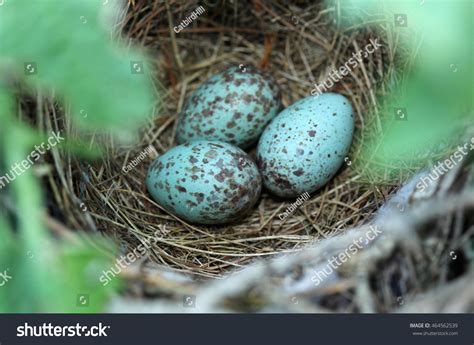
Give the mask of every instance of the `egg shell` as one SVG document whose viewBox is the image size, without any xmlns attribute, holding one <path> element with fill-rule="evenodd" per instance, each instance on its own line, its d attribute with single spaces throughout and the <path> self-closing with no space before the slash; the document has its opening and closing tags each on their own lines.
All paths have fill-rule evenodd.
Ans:
<svg viewBox="0 0 474 345">
<path fill-rule="evenodd" d="M 257 147 L 257 161 L 262 177 L 264 186 L 276 195 L 283 197 L 297 197 L 305 192 L 312 193 L 327 183 L 339 169 L 348 153 L 351 145 L 354 129 L 354 118 L 353 109 L 348 99 L 340 94 L 332 93 L 326 93 L 318 96 L 310 96 L 300 100 L 291 105 L 274 118 L 262 134 Z"/>
<path fill-rule="evenodd" d="M 199 140 L 211 140 L 227 142 L 242 148 L 247 148 L 255 144 L 269 121 L 277 115 L 281 105 L 280 89 L 271 75 L 252 66 L 241 67 L 233 67 L 213 76 L 196 89 L 187 100 L 179 117 L 177 129 L 177 143 Z"/>
<path fill-rule="evenodd" d="M 207 224 L 221 224 L 234 221 L 241 218 L 254 206 L 258 199 L 262 188 L 261 178 L 257 166 L 244 151 L 228 143 L 205 141 L 199 141 L 176 146 L 154 160 L 149 168 L 146 180 L 147 188 L 154 200 L 170 212 L 192 223 Z"/>
</svg>

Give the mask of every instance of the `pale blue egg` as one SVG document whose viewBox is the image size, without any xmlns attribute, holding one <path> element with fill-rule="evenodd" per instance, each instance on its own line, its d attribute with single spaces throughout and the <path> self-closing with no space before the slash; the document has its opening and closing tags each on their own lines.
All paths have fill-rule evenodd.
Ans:
<svg viewBox="0 0 474 345">
<path fill-rule="evenodd" d="M 212 77 L 206 81 L 193 92 L 187 100 L 179 116 L 176 137 L 178 144 L 198 140 L 210 140 L 227 142 L 243 148 L 247 148 L 256 143 L 265 126 L 276 116 L 281 106 L 279 89 L 275 81 L 269 74 L 251 66 L 240 67 L 232 67 Z"/>
<path fill-rule="evenodd" d="M 310 96 L 296 102 L 281 112 L 267 127 L 260 138 L 257 149 L 257 161 L 265 187 L 275 194 L 282 197 L 297 197 L 305 192 L 312 193 L 326 184 L 336 173 L 341 166 L 350 149 L 354 130 L 354 118 L 353 109 L 348 99 L 340 94 L 332 93 L 327 93 L 317 96 Z"/>
<path fill-rule="evenodd" d="M 244 151 L 228 143 L 205 141 L 197 141 L 174 147 L 159 157 L 150 165 L 146 180 L 148 190 L 155 201 L 170 212 L 183 219 L 193 223 L 208 224 L 220 224 L 234 221 L 241 218 L 250 211 L 257 201 L 261 190 L 261 178 L 256 165 Z"/>
</svg>

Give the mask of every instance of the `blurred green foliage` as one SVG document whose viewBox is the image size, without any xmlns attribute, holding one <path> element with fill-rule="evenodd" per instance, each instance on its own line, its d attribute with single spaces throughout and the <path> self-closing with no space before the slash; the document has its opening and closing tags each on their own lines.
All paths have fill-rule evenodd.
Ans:
<svg viewBox="0 0 474 345">
<path fill-rule="evenodd" d="M 20 81 L 35 95 L 40 89 L 43 94 L 52 94 L 70 108 L 74 122 L 79 128 L 110 133 L 120 139 L 126 138 L 151 115 L 154 99 L 152 82 L 147 71 L 147 57 L 136 50 L 131 50 L 118 40 L 112 40 L 112 33 L 106 30 L 105 18 L 113 18 L 118 12 L 111 1 L 106 4 L 95 0 L 68 1 L 58 0 L 6 0 L 0 7 L 0 176 L 10 170 L 11 166 L 25 159 L 43 135 L 19 120 L 13 81 Z M 43 224 L 44 202 L 40 184 L 30 168 L 0 191 L 0 274 L 7 270 L 9 278 L 4 282 L 0 279 L 0 312 L 102 312 L 108 299 L 121 283 L 117 278 L 104 288 L 99 281 L 100 274 L 114 264 L 116 247 L 102 238 L 90 235 L 87 240 L 77 232 L 68 240 L 54 239 Z M 58 149 L 72 149 L 76 152 L 83 152 L 84 148 L 69 142 Z M 5 209 L 4 204 L 9 204 L 9 210 Z M 141 69 L 133 68 L 135 63 Z"/>
<path fill-rule="evenodd" d="M 383 132 L 374 139 L 362 154 L 362 160 L 380 163 L 388 167 L 397 165 L 401 160 L 417 162 L 422 165 L 420 152 L 428 153 L 437 148 L 441 143 L 459 139 L 459 135 L 474 118 L 472 109 L 473 93 L 473 23 L 472 19 L 474 2 L 470 0 L 400 0 L 392 1 L 370 0 L 335 1 L 340 6 L 342 25 L 346 27 L 357 25 L 369 20 L 373 23 L 375 18 L 386 18 L 383 31 L 379 25 L 377 34 L 384 35 L 384 42 L 391 46 L 394 56 L 391 68 L 387 73 L 389 77 L 387 96 L 379 100 L 383 106 L 379 113 L 382 120 Z M 369 167 L 368 171 L 374 172 L 374 167 Z"/>
<path fill-rule="evenodd" d="M 0 9 L 0 34 L 2 75 L 11 70 L 24 76 L 27 63 L 34 63 L 35 72 L 23 79 L 29 86 L 55 89 L 57 98 L 65 100 L 70 104 L 74 118 L 82 127 L 109 131 L 120 134 L 124 134 L 137 127 L 150 115 L 153 97 L 151 80 L 148 73 L 132 74 L 133 61 L 142 64 L 142 71 L 148 67 L 145 56 L 111 40 L 111 33 L 105 30 L 103 18 L 114 18 L 110 12 L 115 10 L 112 0 L 105 5 L 101 1 L 91 0 L 72 1 L 49 0 L 16 0 L 6 2 Z"/>
</svg>

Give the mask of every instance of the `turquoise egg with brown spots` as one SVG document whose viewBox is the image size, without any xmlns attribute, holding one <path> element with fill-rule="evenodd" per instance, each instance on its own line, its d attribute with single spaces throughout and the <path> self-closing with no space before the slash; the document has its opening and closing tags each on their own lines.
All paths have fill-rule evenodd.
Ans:
<svg viewBox="0 0 474 345">
<path fill-rule="evenodd" d="M 182 111 L 179 116 L 176 136 L 178 144 L 198 140 L 209 140 L 227 142 L 242 148 L 247 148 L 255 144 L 265 127 L 277 114 L 281 105 L 279 87 L 271 75 L 252 66 L 246 66 L 241 68 L 237 67 L 230 68 L 210 78 L 197 88 L 186 101 Z"/>
<path fill-rule="evenodd" d="M 238 220 L 247 214 L 256 203 L 260 195 L 262 184 L 261 178 L 257 166 L 245 152 L 239 148 L 227 143 L 207 141 L 197 141 L 177 146 L 155 159 L 149 168 L 146 180 L 147 188 L 154 200 L 168 211 L 181 218 L 192 223 L 207 224 L 222 224 Z"/>
<path fill-rule="evenodd" d="M 291 105 L 274 118 L 265 130 L 260 138 L 257 149 L 257 163 L 261 173 L 264 186 L 276 195 L 283 197 L 297 197 L 305 192 L 312 193 L 326 184 L 336 173 L 343 163 L 350 149 L 354 130 L 354 115 L 352 106 L 348 99 L 340 94 L 332 93 L 327 93 L 317 96 L 312 96 L 302 99 Z"/>
</svg>

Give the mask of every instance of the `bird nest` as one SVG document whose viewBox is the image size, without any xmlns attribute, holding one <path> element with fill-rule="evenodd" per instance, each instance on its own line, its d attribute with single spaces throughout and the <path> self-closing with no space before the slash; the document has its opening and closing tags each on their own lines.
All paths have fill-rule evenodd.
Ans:
<svg viewBox="0 0 474 345">
<path fill-rule="evenodd" d="M 404 178 L 403 174 L 375 185 L 364 168 L 368 163 L 359 154 L 371 137 L 379 135 L 381 118 L 377 99 L 395 68 L 396 41 L 388 35 L 380 17 L 376 17 L 370 26 L 360 24 L 344 30 L 339 25 L 341 19 L 336 8 L 311 1 L 284 2 L 200 1 L 129 1 L 119 26 L 125 37 L 145 47 L 153 57 L 151 74 L 159 91 L 160 105 L 151 121 L 141 129 L 140 141 L 126 148 L 111 140 L 103 143 L 106 153 L 100 160 L 90 161 L 77 160 L 62 152 L 53 178 L 48 181 L 56 204 L 61 205 L 65 226 L 106 234 L 121 244 L 124 254 L 142 244 L 148 248 L 146 261 L 203 278 L 218 278 L 233 270 L 241 268 L 256 260 L 297 251 L 311 244 L 315 244 L 367 223 Z M 324 82 L 331 71 L 343 66 L 355 52 L 363 49 L 373 38 L 378 38 L 383 47 L 361 60 L 360 64 L 328 90 L 345 95 L 352 103 L 355 113 L 356 129 L 351 151 L 336 176 L 288 216 L 280 217 L 296 200 L 280 200 L 264 190 L 256 206 L 246 217 L 235 223 L 222 226 L 208 226 L 192 225 L 172 215 L 152 200 L 145 186 L 146 172 L 152 160 L 176 145 L 175 136 L 178 115 L 186 99 L 204 80 L 230 66 L 256 66 L 272 74 L 282 91 L 282 104 L 286 106 L 309 95 L 315 84 Z M 201 5 L 206 12 L 180 28 L 175 28 L 192 14 Z M 255 147 L 247 151 L 254 157 Z M 91 144 L 98 142 L 92 137 Z"/>
</svg>

